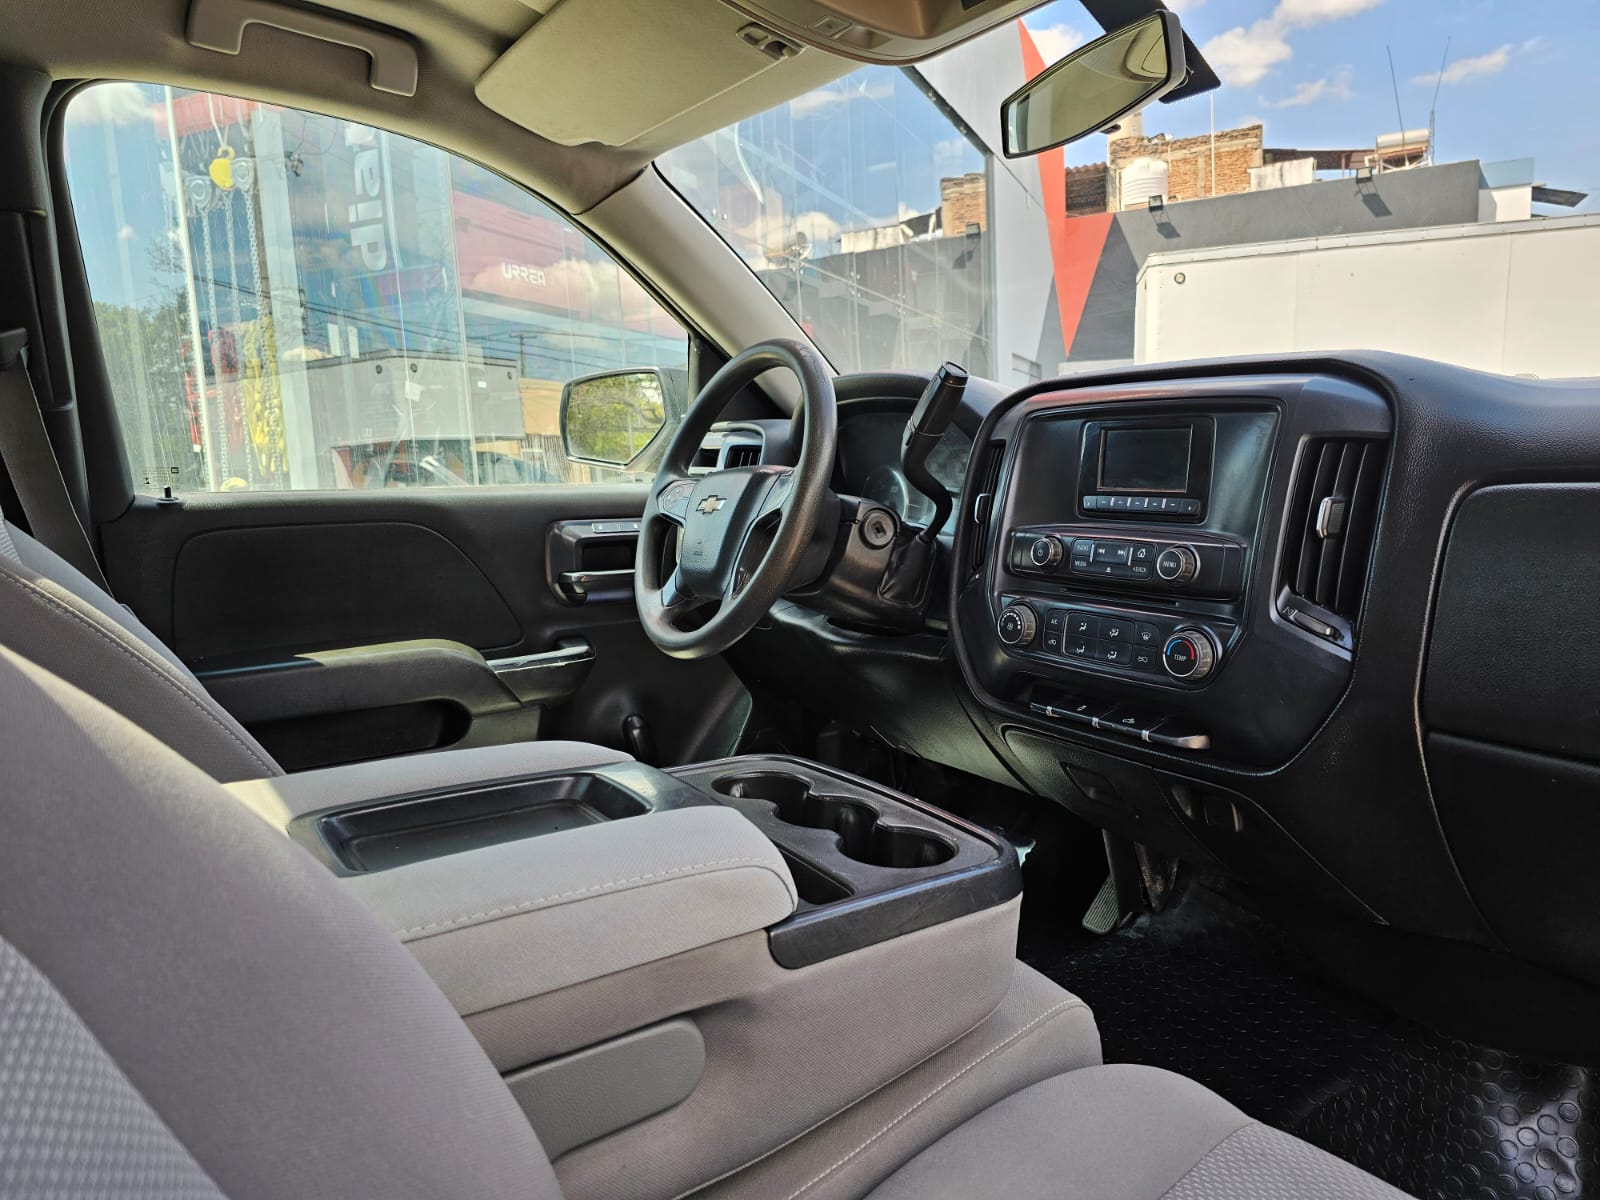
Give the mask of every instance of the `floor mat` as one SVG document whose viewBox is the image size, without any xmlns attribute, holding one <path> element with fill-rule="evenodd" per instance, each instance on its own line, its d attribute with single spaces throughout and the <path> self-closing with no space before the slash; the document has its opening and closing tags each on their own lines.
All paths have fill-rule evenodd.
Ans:
<svg viewBox="0 0 1600 1200">
<path fill-rule="evenodd" d="M 1108 1062 L 1134 1062 L 1167 1068 L 1203 1082 L 1255 1118 L 1308 1140 L 1425 1200 L 1508 1198 L 1524 1200 L 1600 1200 L 1600 1071 L 1502 1052 L 1452 1038 L 1336 989 L 1306 972 L 1287 937 L 1246 915 L 1190 901 L 1082 947 L 1022 946 L 1023 958 L 1087 1001 L 1096 1013 Z"/>
</svg>

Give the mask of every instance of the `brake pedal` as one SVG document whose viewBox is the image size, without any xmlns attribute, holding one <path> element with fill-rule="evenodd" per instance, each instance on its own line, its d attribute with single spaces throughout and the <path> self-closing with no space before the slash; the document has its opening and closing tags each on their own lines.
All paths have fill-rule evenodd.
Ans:
<svg viewBox="0 0 1600 1200">
<path fill-rule="evenodd" d="M 1121 916 L 1120 906 L 1118 902 L 1117 891 L 1112 877 L 1108 875 L 1082 919 L 1081 923 L 1083 930 L 1096 935 L 1103 935 L 1112 931 L 1116 926 Z"/>
</svg>

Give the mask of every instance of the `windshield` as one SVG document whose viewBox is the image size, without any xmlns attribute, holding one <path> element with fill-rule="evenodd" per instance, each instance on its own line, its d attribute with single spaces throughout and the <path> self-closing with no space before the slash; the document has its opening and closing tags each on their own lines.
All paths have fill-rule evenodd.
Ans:
<svg viewBox="0 0 1600 1200">
<path fill-rule="evenodd" d="M 1112 129 L 1031 158 L 1000 158 L 999 105 L 1021 83 L 1101 32 L 1076 0 L 1061 0 L 910 69 L 866 65 L 815 91 L 671 152 L 658 163 L 664 175 L 741 256 L 841 371 L 928 367 L 946 358 L 1013 386 L 1096 367 L 1208 356 L 1355 349 L 1391 350 L 1507 374 L 1557 377 L 1600 374 L 1600 294 L 1585 273 L 1600 257 L 1600 137 L 1593 129 L 1585 67 L 1600 44 L 1600 10 L 1588 0 L 1521 5 L 1480 0 L 1167 0 L 1224 85 L 1210 94 L 1153 106 Z"/>
</svg>

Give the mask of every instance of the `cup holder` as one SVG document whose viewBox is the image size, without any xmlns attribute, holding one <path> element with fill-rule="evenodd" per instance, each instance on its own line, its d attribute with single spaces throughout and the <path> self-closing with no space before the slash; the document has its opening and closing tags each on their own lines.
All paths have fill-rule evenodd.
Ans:
<svg viewBox="0 0 1600 1200">
<path fill-rule="evenodd" d="M 925 868 L 939 865 L 955 857 L 956 848 L 940 837 L 922 831 L 885 825 L 874 808 L 863 802 L 817 793 L 806 778 L 781 772 L 760 772 L 721 778 L 714 782 L 713 789 L 730 797 L 761 800 L 773 804 L 778 820 L 795 826 L 830 831 L 838 835 L 838 848 L 844 856 L 867 865 L 889 868 Z"/>
</svg>

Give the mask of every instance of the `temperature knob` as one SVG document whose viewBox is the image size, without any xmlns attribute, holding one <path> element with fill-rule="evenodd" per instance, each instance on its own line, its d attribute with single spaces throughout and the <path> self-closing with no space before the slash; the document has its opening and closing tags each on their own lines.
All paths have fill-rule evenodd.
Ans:
<svg viewBox="0 0 1600 1200">
<path fill-rule="evenodd" d="M 1187 582 L 1197 574 L 1199 566 L 1198 553 L 1190 546 L 1170 546 L 1158 556 L 1155 565 L 1156 574 L 1164 581 L 1181 584 Z"/>
<path fill-rule="evenodd" d="M 1162 656 L 1163 665 L 1168 674 L 1176 679 L 1197 681 L 1205 678 L 1213 671 L 1220 656 L 1220 650 L 1210 634 L 1196 627 L 1177 630 L 1165 643 Z"/>
<path fill-rule="evenodd" d="M 1001 613 L 998 623 L 998 635 L 1003 644 L 1010 646 L 1026 646 L 1034 639 L 1037 629 L 1037 618 L 1032 609 L 1024 604 L 1015 604 L 1008 607 Z"/>
<path fill-rule="evenodd" d="M 1032 543 L 1029 553 L 1031 563 L 1036 567 L 1042 569 L 1053 569 L 1063 558 L 1063 549 L 1060 540 L 1053 536 L 1041 536 Z"/>
</svg>

